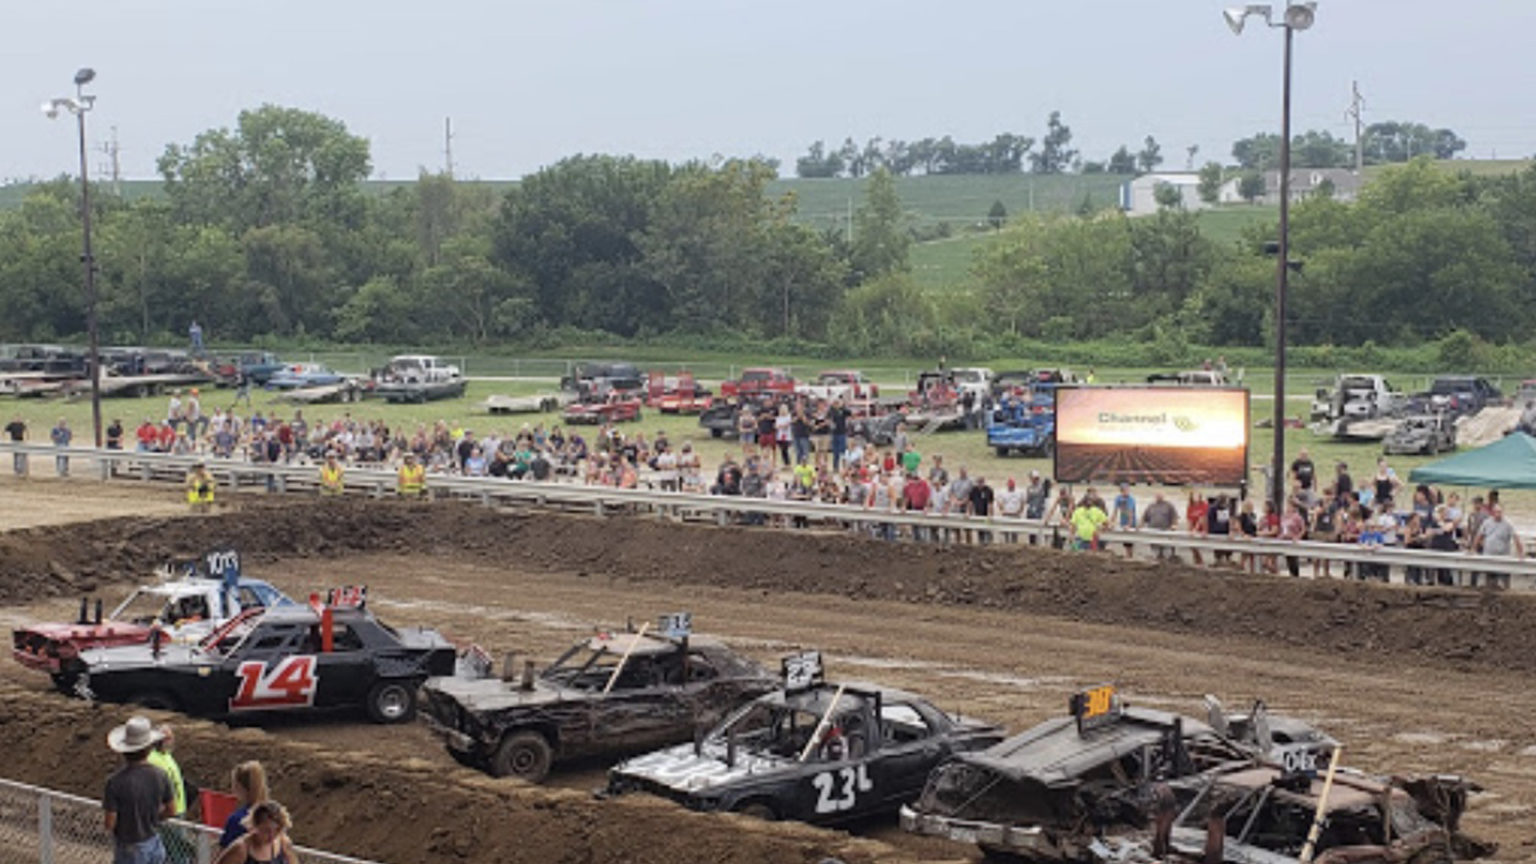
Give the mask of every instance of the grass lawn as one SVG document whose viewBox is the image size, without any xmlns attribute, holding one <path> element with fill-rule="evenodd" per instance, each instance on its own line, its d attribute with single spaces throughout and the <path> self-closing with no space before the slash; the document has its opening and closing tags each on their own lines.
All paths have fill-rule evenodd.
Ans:
<svg viewBox="0 0 1536 864">
<path fill-rule="evenodd" d="M 1240 205 L 1226 205 L 1198 211 L 1197 216 L 1199 229 L 1204 237 L 1219 245 L 1230 245 L 1239 241 L 1245 230 L 1254 225 L 1265 225 L 1277 231 L 1279 206 Z"/>
<path fill-rule="evenodd" d="M 911 247 L 910 258 L 912 275 L 920 286 L 930 289 L 944 289 L 951 288 L 967 280 L 977 252 L 995 236 L 988 232 L 962 234 L 955 237 L 915 244 Z"/>
</svg>

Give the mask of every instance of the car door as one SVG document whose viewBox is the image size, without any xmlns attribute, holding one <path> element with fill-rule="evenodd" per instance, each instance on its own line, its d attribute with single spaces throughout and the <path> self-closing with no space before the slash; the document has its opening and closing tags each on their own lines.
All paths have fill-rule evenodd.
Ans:
<svg viewBox="0 0 1536 864">
<path fill-rule="evenodd" d="M 592 696 L 591 705 L 593 749 L 657 747 L 686 740 L 694 733 L 692 713 L 682 695 L 681 681 L 667 675 L 670 664 L 661 661 L 661 657 L 631 657 L 609 692 Z M 675 660 L 677 655 L 664 655 Z"/>
<path fill-rule="evenodd" d="M 875 776 L 883 806 L 890 808 L 915 800 L 921 792 L 932 769 L 949 753 L 939 729 L 941 721 L 908 702 L 894 701 L 883 705 L 880 721 L 881 752 Z"/>
<path fill-rule="evenodd" d="M 306 627 L 300 623 L 262 624 L 226 657 L 221 666 L 218 691 L 230 715 L 306 709 L 314 704 L 316 695 L 315 654 L 305 652 Z"/>
<path fill-rule="evenodd" d="M 312 667 L 315 680 L 314 706 L 328 708 L 361 704 L 376 677 L 372 658 L 359 631 L 364 622 L 345 622 L 337 621 L 333 623 L 331 651 L 321 650 L 319 624 L 315 625 L 307 639 L 306 651 L 313 659 Z"/>
<path fill-rule="evenodd" d="M 797 787 L 793 805 L 798 811 L 797 818 L 820 824 L 846 821 L 887 809 L 885 785 L 882 763 L 886 757 L 866 706 L 833 717 L 821 744 L 803 762 L 806 770 Z M 811 717 L 813 726 L 818 718 Z"/>
</svg>

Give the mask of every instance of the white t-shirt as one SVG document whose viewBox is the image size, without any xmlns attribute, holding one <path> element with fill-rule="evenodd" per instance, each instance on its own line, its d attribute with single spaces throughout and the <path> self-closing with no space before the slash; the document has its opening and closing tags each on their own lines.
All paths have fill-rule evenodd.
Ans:
<svg viewBox="0 0 1536 864">
<path fill-rule="evenodd" d="M 1025 496 L 1023 491 L 1016 488 L 1010 490 L 1006 488 L 997 496 L 1001 513 L 1005 516 L 1018 517 L 1022 515 L 1024 511 Z"/>
</svg>

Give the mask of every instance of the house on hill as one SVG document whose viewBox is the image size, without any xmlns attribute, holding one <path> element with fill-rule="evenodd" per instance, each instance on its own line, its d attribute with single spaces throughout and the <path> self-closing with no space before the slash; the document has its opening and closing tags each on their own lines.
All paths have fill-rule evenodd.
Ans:
<svg viewBox="0 0 1536 864">
<path fill-rule="evenodd" d="M 1340 201 L 1353 201 L 1357 197 L 1362 184 L 1361 177 L 1349 169 L 1337 168 L 1298 168 L 1291 171 L 1290 192 L 1291 201 L 1295 203 L 1317 194 L 1320 190 L 1331 186 L 1333 198 Z M 1279 187 L 1280 173 L 1277 169 L 1264 173 L 1265 194 L 1253 203 L 1278 206 L 1280 200 Z M 1222 204 L 1246 203 L 1238 191 L 1241 176 L 1229 178 L 1221 187 L 1219 199 Z"/>
</svg>

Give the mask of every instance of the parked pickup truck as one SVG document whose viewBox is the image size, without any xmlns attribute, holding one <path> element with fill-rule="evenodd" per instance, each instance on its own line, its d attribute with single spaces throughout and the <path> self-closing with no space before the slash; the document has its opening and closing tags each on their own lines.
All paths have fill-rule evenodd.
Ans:
<svg viewBox="0 0 1536 864">
<path fill-rule="evenodd" d="M 1371 374 L 1346 374 L 1338 377 L 1332 387 L 1318 389 L 1310 411 L 1317 432 L 1343 438 L 1360 437 L 1360 422 L 1398 416 L 1408 408 L 1409 398 L 1390 384 L 1383 376 Z M 1392 424 L 1369 424 L 1370 434 L 1363 436 L 1379 439 L 1389 432 Z"/>
<path fill-rule="evenodd" d="M 776 393 L 793 394 L 796 388 L 796 380 L 782 369 L 769 367 L 744 368 L 739 379 L 724 381 L 721 386 L 721 394 L 725 397 L 745 397 Z"/>
<path fill-rule="evenodd" d="M 798 394 L 816 399 L 827 400 L 842 399 L 846 401 L 862 401 L 878 398 L 880 389 L 861 372 L 856 370 L 828 370 L 820 373 L 814 384 L 798 384 L 793 390 Z"/>
</svg>

